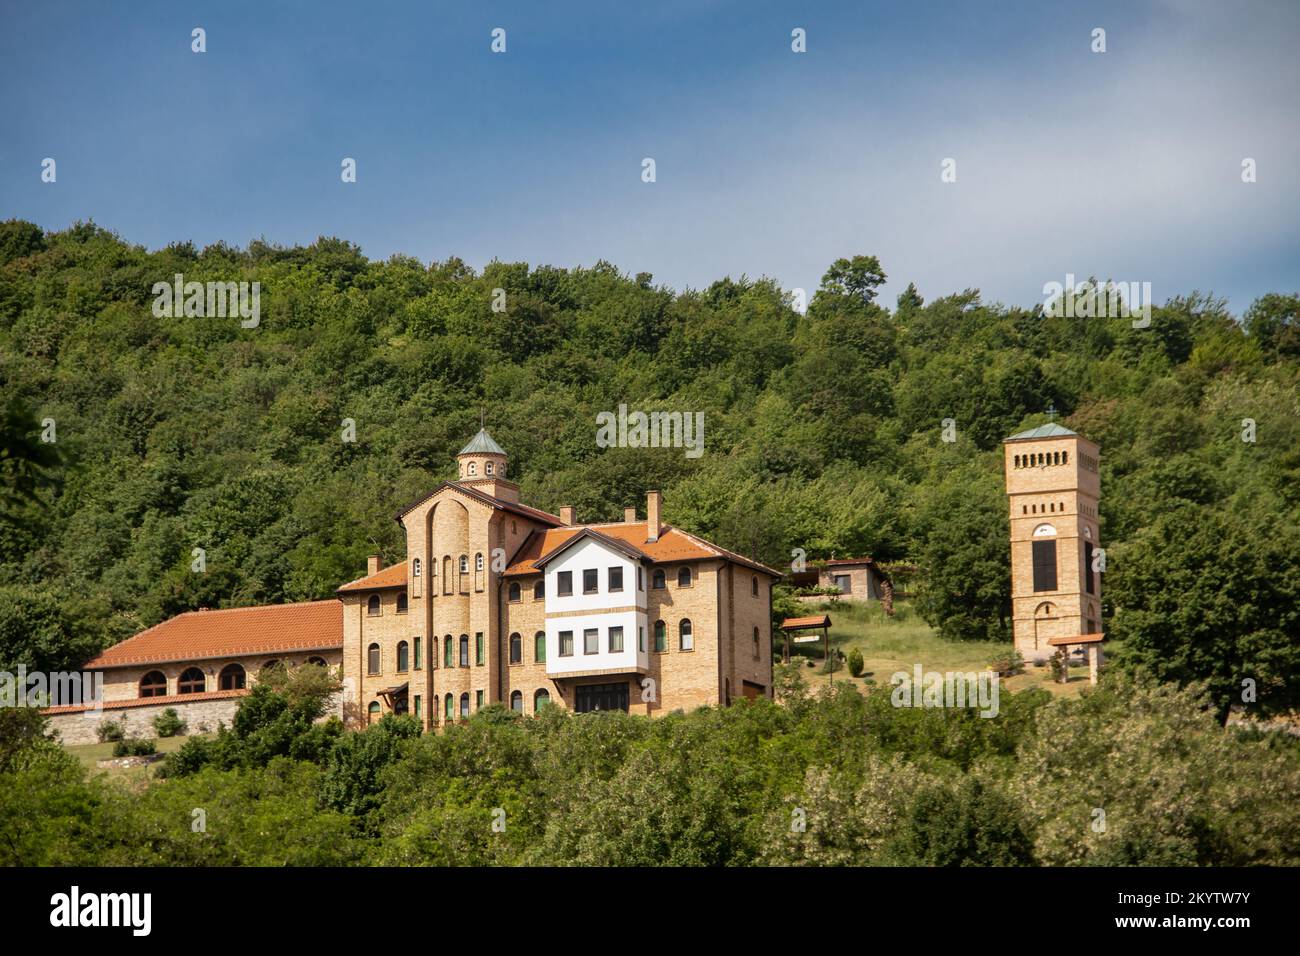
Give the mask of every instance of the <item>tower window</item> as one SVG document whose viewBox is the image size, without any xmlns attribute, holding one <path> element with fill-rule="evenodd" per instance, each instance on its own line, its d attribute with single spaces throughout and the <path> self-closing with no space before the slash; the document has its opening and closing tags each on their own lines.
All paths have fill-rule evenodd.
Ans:
<svg viewBox="0 0 1300 956">
<path fill-rule="evenodd" d="M 476 463 L 470 462 L 467 466 L 467 474 L 470 476 L 476 476 Z"/>
<path fill-rule="evenodd" d="M 494 467 L 493 462 L 489 461 L 485 463 L 485 474 L 488 476 L 492 476 L 494 472 Z"/>
<path fill-rule="evenodd" d="M 1036 592 L 1057 590 L 1057 575 L 1056 540 L 1049 540 L 1043 541 L 1037 540 L 1032 542 L 1033 590 Z"/>
</svg>

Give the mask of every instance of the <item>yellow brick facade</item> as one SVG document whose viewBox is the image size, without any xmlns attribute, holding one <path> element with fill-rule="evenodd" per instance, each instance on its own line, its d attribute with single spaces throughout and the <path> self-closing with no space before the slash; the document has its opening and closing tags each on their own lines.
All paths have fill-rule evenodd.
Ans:
<svg viewBox="0 0 1300 956">
<path fill-rule="evenodd" d="M 1027 432 L 1041 437 L 1013 437 L 1004 442 L 1004 461 L 1010 520 L 1013 630 L 1015 648 L 1028 660 L 1048 658 L 1055 650 L 1049 640 L 1101 632 L 1101 573 L 1092 569 L 1089 554 L 1101 547 L 1098 511 L 1100 488 L 1098 447 L 1088 439 L 1060 427 L 1048 427 Z M 1055 586 L 1044 588 L 1047 553 L 1054 546 Z M 1035 542 L 1039 543 L 1042 564 L 1037 580 L 1035 574 Z"/>
</svg>

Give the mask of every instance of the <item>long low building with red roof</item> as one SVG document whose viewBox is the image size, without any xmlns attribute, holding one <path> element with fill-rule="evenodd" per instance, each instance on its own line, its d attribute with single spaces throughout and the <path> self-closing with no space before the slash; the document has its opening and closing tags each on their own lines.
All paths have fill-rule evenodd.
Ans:
<svg viewBox="0 0 1300 956">
<path fill-rule="evenodd" d="M 396 512 L 407 539 L 404 559 L 387 567 L 374 555 L 364 576 L 338 587 L 335 598 L 304 603 L 181 613 L 106 650 L 86 666 L 105 675 L 104 711 L 150 716 L 166 704 L 193 716 L 229 715 L 267 666 L 312 663 L 332 668 L 342 680 L 341 714 L 349 725 L 360 726 L 386 713 L 412 713 L 428 730 L 465 718 L 495 702 L 527 715 L 551 704 L 580 712 L 614 709 L 650 715 L 772 694 L 771 589 L 780 573 L 662 521 L 660 493 L 648 492 L 644 519 L 628 507 L 621 522 L 580 523 L 570 507 L 556 515 L 520 503 L 518 486 L 507 478 L 508 456 L 484 429 L 457 455 L 459 475 Z M 61 729 L 80 713 L 78 707 L 50 708 Z"/>
</svg>

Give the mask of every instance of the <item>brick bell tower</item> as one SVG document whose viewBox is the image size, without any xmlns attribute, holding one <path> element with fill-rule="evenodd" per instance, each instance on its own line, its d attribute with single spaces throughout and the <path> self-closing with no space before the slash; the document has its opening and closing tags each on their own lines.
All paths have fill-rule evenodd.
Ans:
<svg viewBox="0 0 1300 956">
<path fill-rule="evenodd" d="M 1090 662 L 1100 663 L 1101 603 L 1101 574 L 1093 569 L 1095 550 L 1100 547 L 1098 517 L 1099 483 L 1099 448 L 1095 443 L 1053 422 L 1010 436 L 1004 440 L 1005 477 L 1010 510 L 1013 636 L 1014 646 L 1028 661 L 1049 658 L 1059 646 L 1086 646 Z"/>
</svg>

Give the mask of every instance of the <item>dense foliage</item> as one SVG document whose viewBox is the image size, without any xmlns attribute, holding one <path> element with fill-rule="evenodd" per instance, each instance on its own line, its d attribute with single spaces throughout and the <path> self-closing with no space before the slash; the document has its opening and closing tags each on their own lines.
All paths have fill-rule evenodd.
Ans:
<svg viewBox="0 0 1300 956">
<path fill-rule="evenodd" d="M 897 708 L 886 688 L 863 695 L 846 684 L 812 697 L 798 685 L 797 669 L 782 679 L 788 694 L 783 706 L 763 700 L 653 719 L 613 713 L 573 715 L 554 707 L 527 719 L 494 705 L 440 734 L 420 735 L 413 718 L 389 716 L 363 731 L 323 740 L 310 728 L 287 728 L 280 717 L 297 706 L 285 691 L 265 691 L 241 704 L 241 735 L 224 738 L 225 767 L 183 751 L 167 757 L 168 778 L 137 787 L 88 776 L 75 759 L 40 737 L 30 709 L 0 713 L 0 720 L 26 721 L 0 754 L 0 864 L 227 865 L 251 864 L 536 865 L 1138 865 L 1293 864 L 1300 860 L 1300 749 L 1292 738 L 1221 728 L 1203 694 L 1116 675 L 1080 701 L 1053 700 L 1041 690 L 1002 696 L 1000 716 L 984 720 L 970 711 Z"/>
<path fill-rule="evenodd" d="M 803 317 L 774 280 L 727 279 L 680 294 L 604 263 L 576 270 L 493 261 L 478 274 L 461 262 L 369 261 L 347 242 L 323 238 L 308 248 L 176 244 L 151 253 L 88 223 L 53 234 L 13 220 L 0 225 L 0 399 L 7 457 L 1 463 L 0 664 L 22 658 L 59 665 L 185 609 L 320 598 L 362 571 L 366 552 L 403 553 L 394 510 L 454 473 L 454 454 L 486 414 L 493 434 L 509 452 L 526 501 L 551 509 L 573 503 L 582 519 L 617 518 L 651 486 L 665 490 L 665 519 L 781 567 L 797 547 L 810 557 L 866 554 L 918 564 L 917 605 L 946 638 L 1008 637 L 1009 571 L 999 440 L 1017 429 L 1045 421 L 1048 408 L 1103 447 L 1102 541 L 1107 547 L 1105 627 L 1139 660 L 1168 680 L 1208 680 L 1220 712 L 1250 677 L 1264 709 L 1295 705 L 1300 524 L 1300 297 L 1265 294 L 1238 320 L 1209 294 L 1179 296 L 1154 309 L 1149 329 L 1124 319 L 1066 318 L 984 302 L 972 289 L 925 303 L 911 286 L 891 308 L 877 300 L 885 271 L 872 256 L 833 262 Z M 705 451 L 597 447 L 595 415 L 628 408 L 705 413 Z M 179 274 L 189 281 L 260 281 L 260 325 L 243 329 L 238 318 L 154 317 L 151 288 Z M 56 445 L 35 441 L 47 419 L 57 427 Z M 191 571 L 196 547 L 206 552 L 206 573 Z M 356 442 L 342 441 L 344 418 L 355 421 Z M 956 441 L 944 441 L 944 419 L 954 420 Z M 39 621 L 30 635 L 12 622 Z"/>
</svg>

